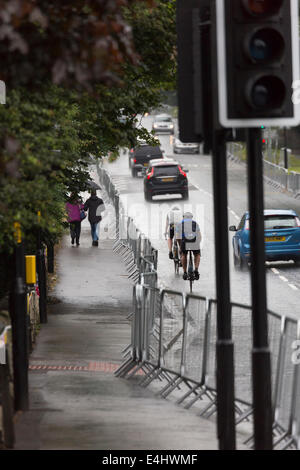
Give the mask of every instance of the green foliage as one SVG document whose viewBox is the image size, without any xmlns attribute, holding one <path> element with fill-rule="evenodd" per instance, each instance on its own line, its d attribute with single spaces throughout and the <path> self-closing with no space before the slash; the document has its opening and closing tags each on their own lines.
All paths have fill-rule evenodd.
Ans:
<svg viewBox="0 0 300 470">
<path fill-rule="evenodd" d="M 139 80 L 139 83 L 143 84 L 144 78 L 155 89 L 161 90 L 174 89 L 176 85 L 176 23 L 175 19 L 176 9 L 176 0 L 156 0 L 156 8 L 147 8 L 146 1 L 142 0 L 133 4 L 131 7 L 125 10 L 125 17 L 132 28 L 135 47 L 141 59 L 136 66 L 128 65 L 134 78 Z"/>
<path fill-rule="evenodd" d="M 3 144 L 1 159 L 3 170 L 0 174 L 0 246 L 7 248 L 13 244 L 13 225 L 15 221 L 19 221 L 25 234 L 30 237 L 32 227 L 37 224 L 37 212 L 42 211 L 41 226 L 55 236 L 61 232 L 61 221 L 64 216 L 64 201 L 67 192 L 73 190 L 80 191 L 86 189 L 86 181 L 88 177 L 88 165 L 87 154 L 81 150 L 86 143 L 83 137 L 79 135 L 77 119 L 79 114 L 78 105 L 67 101 L 62 90 L 52 87 L 39 94 L 35 93 L 30 94 L 22 89 L 15 90 L 9 95 L 6 106 L 0 107 L 0 140 Z"/>
<path fill-rule="evenodd" d="M 43 240 L 58 240 L 64 229 L 65 219 L 65 201 L 70 192 L 78 193 L 87 190 L 91 157 L 100 159 L 110 154 L 112 160 L 117 158 L 120 149 L 135 146 L 138 139 L 146 140 L 150 144 L 157 144 L 155 137 L 142 127 L 137 117 L 159 106 L 161 102 L 163 90 L 174 90 L 176 81 L 175 54 L 175 0 L 113 0 L 102 2 L 100 10 L 95 9 L 95 2 L 87 1 L 83 7 L 79 0 L 63 6 L 58 0 L 51 1 L 33 0 L 21 2 L 28 7 L 22 9 L 18 0 L 8 10 L 8 2 L 0 1 L 0 32 L 4 38 L 0 45 L 0 54 L 2 66 L 0 78 L 7 81 L 7 104 L 0 107 L 0 278 L 1 274 L 1 263 L 12 251 L 15 243 L 13 226 L 16 221 L 20 222 L 28 249 L 35 250 L 37 228 L 42 227 Z M 101 41 L 103 53 L 100 58 L 97 40 Z M 8 23 L 13 34 L 5 36 Z M 16 49 L 13 55 L 8 49 L 12 47 Z M 38 220 L 38 210 L 42 216 Z"/>
</svg>

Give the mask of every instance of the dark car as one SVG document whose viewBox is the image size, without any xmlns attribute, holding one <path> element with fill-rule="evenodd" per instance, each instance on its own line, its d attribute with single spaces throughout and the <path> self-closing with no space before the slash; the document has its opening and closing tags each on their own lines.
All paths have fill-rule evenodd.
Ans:
<svg viewBox="0 0 300 470">
<path fill-rule="evenodd" d="M 162 133 L 174 134 L 174 124 L 171 116 L 167 114 L 160 114 L 156 116 L 155 117 L 152 126 L 152 130 L 157 134 L 164 134 Z"/>
<path fill-rule="evenodd" d="M 132 177 L 136 177 L 139 172 L 144 173 L 148 168 L 150 160 L 163 158 L 163 153 L 159 146 L 142 145 L 135 148 L 132 154 L 131 159 L 131 167 Z"/>
<path fill-rule="evenodd" d="M 187 171 L 182 169 L 178 162 L 167 160 L 164 161 L 152 162 L 151 163 L 144 179 L 144 193 L 146 201 L 151 201 L 153 196 L 157 195 L 176 194 L 181 194 L 184 199 L 188 199 L 189 195 L 188 188 L 188 184 Z"/>
<path fill-rule="evenodd" d="M 133 147 L 130 149 L 128 154 L 129 158 L 129 168 L 132 168 L 132 164 L 135 151 L 137 147 L 140 147 L 149 145 L 146 141 L 142 140 L 138 140 L 138 141 L 135 147 Z"/>
</svg>

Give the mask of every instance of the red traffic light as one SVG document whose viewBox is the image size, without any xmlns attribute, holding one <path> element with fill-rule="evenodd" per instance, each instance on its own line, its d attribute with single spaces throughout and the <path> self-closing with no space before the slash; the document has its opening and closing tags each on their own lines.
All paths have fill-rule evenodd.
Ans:
<svg viewBox="0 0 300 470">
<path fill-rule="evenodd" d="M 279 11 L 283 4 L 283 0 L 243 0 L 243 2 L 244 6 L 248 13 L 249 13 L 253 16 L 260 17 L 264 17 L 271 16 L 275 14 Z"/>
</svg>

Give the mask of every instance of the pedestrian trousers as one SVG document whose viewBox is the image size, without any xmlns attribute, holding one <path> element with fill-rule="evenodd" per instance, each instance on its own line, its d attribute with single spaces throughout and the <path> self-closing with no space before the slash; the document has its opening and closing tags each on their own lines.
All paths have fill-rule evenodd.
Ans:
<svg viewBox="0 0 300 470">
<path fill-rule="evenodd" d="M 95 223 L 90 222 L 91 228 L 91 232 L 92 240 L 94 241 L 98 241 L 99 239 L 99 222 Z"/>
<path fill-rule="evenodd" d="M 81 230 L 81 221 L 75 221 L 70 223 L 70 234 L 72 239 L 74 240 L 76 239 L 77 244 L 79 241 Z"/>
</svg>

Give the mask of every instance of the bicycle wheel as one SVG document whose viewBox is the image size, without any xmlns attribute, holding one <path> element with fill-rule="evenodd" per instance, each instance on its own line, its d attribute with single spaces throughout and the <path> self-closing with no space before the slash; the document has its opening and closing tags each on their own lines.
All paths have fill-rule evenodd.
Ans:
<svg viewBox="0 0 300 470">
<path fill-rule="evenodd" d="M 174 259 L 174 269 L 176 275 L 178 272 L 177 261 L 178 260 Z"/>
<path fill-rule="evenodd" d="M 179 261 L 178 248 L 177 243 L 174 242 L 173 245 L 173 254 L 174 264 L 175 274 L 178 275 L 179 273 Z"/>
<path fill-rule="evenodd" d="M 188 272 L 188 276 L 190 284 L 190 291 L 192 294 L 192 290 L 194 278 L 194 272 L 193 259 L 191 251 L 189 253 L 189 259 Z"/>
</svg>

